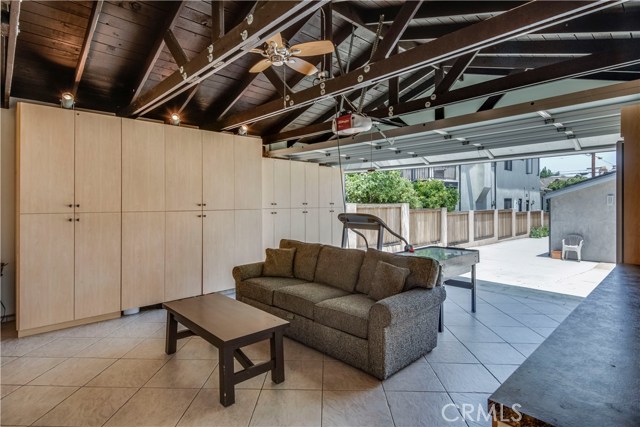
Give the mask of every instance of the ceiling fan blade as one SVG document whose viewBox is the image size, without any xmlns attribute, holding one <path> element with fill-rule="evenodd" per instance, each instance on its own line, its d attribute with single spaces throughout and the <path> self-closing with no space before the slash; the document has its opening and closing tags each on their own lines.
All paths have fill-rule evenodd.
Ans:
<svg viewBox="0 0 640 427">
<path fill-rule="evenodd" d="M 298 44 L 291 46 L 290 51 L 295 55 L 304 57 L 305 56 L 312 56 L 321 55 L 333 52 L 335 50 L 334 46 L 332 42 L 328 40 L 319 40 L 321 41 L 316 41 Z"/>
<path fill-rule="evenodd" d="M 259 54 L 263 54 L 264 52 L 264 50 L 262 49 L 261 49 L 256 48 L 252 49 L 248 52 Z"/>
<path fill-rule="evenodd" d="M 268 39 L 267 39 L 265 43 L 268 45 L 270 45 L 273 40 L 276 43 L 277 47 L 282 47 L 283 45 L 283 40 L 281 34 L 282 33 L 279 33 L 275 34 Z"/>
<path fill-rule="evenodd" d="M 268 59 L 262 59 L 262 60 L 253 65 L 249 70 L 250 73 L 257 73 L 261 72 L 265 70 L 272 65 L 271 61 Z"/>
<path fill-rule="evenodd" d="M 317 73 L 318 69 L 312 64 L 304 60 L 299 58 L 291 57 L 289 61 L 284 63 L 289 67 L 296 71 L 306 75 L 311 75 Z"/>
</svg>

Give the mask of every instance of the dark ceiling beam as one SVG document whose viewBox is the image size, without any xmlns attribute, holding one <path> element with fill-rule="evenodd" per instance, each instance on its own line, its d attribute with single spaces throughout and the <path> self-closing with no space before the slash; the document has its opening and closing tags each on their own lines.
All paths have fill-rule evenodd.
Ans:
<svg viewBox="0 0 640 427">
<path fill-rule="evenodd" d="M 18 33 L 19 33 L 19 19 L 21 2 L 18 1 L 10 2 L 9 32 L 7 40 L 5 67 L 4 91 L 3 95 L 2 104 L 3 108 L 8 108 L 9 104 L 15 60 L 15 56 Z"/>
<path fill-rule="evenodd" d="M 469 66 L 468 69 L 475 68 L 488 68 L 517 69 L 535 69 L 544 66 L 550 65 L 571 58 L 561 57 L 510 57 L 488 56 L 479 56 L 479 54 Z M 453 62 L 447 61 L 444 65 L 445 69 L 453 65 Z"/>
<path fill-rule="evenodd" d="M 133 93 L 131 98 L 131 102 L 137 99 L 145 85 L 152 70 L 164 47 L 164 37 L 167 32 L 173 28 L 186 2 L 180 1 L 173 1 L 167 16 L 164 21 L 154 42 L 141 73 L 138 77 L 134 85 Z"/>
<path fill-rule="evenodd" d="M 494 14 L 503 12 L 525 4 L 525 1 L 428 1 L 421 6 L 415 15 L 415 19 L 436 18 L 463 15 Z M 361 9 L 359 13 L 362 22 L 366 25 L 377 25 L 379 15 L 384 14 L 385 18 L 384 23 L 391 23 L 399 13 L 401 9 L 398 5 L 389 7 L 370 9 Z"/>
<path fill-rule="evenodd" d="M 352 25 L 366 30 L 372 34 L 376 34 L 375 29 L 368 28 L 366 24 L 360 15 L 360 9 L 351 6 L 345 3 L 333 3 L 333 13 L 339 16 L 344 20 Z"/>
<path fill-rule="evenodd" d="M 607 50 L 615 46 L 616 39 L 576 39 L 572 40 L 562 40 L 508 41 L 483 49 L 479 54 L 480 56 L 493 55 L 573 55 L 588 54 Z"/>
<path fill-rule="evenodd" d="M 324 40 L 328 40 L 334 44 L 333 25 L 333 4 L 329 3 L 321 9 L 322 13 L 323 20 L 321 30 L 321 38 Z M 323 64 L 322 71 L 328 72 L 327 78 L 333 78 L 333 51 L 324 55 L 323 56 Z"/>
<path fill-rule="evenodd" d="M 617 4 L 613 2 L 584 2 L 564 1 L 562 2 L 531 2 L 524 6 L 506 12 L 491 19 L 477 23 L 454 33 L 444 36 L 436 42 L 425 44 L 369 65 L 363 69 L 357 69 L 344 75 L 325 82 L 322 95 L 318 86 L 300 91 L 290 97 L 289 104 L 291 109 L 300 108 L 312 103 L 319 98 L 339 95 L 348 91 L 368 86 L 389 78 L 442 62 L 465 54 L 536 30 Z M 254 122 L 275 115 L 282 114 L 283 100 L 276 100 L 253 108 L 249 111 L 231 115 L 214 126 L 221 129 L 231 129 L 241 125 Z"/>
<path fill-rule="evenodd" d="M 439 95 L 449 91 L 463 74 L 469 65 L 474 59 L 478 51 L 463 55 L 456 60 L 448 72 L 434 90 L 434 94 Z"/>
<path fill-rule="evenodd" d="M 479 112 L 493 109 L 502 98 L 504 97 L 505 93 L 499 93 L 501 94 L 492 95 L 488 97 L 478 109 L 477 111 Z M 526 70 L 519 70 L 513 69 L 510 74 L 514 74 L 525 71 Z"/>
<path fill-rule="evenodd" d="M 157 107 L 211 76 L 246 54 L 250 49 L 263 43 L 274 33 L 279 32 L 309 15 L 325 4 L 325 0 L 311 2 L 301 1 L 275 2 L 263 2 L 259 3 L 251 20 L 245 20 L 225 34 L 216 44 L 209 46 L 183 66 L 161 81 L 153 88 L 117 113 L 124 116 L 140 115 Z"/>
<path fill-rule="evenodd" d="M 371 58 L 371 62 L 377 62 L 386 58 L 391 54 L 396 47 L 401 36 L 407 28 L 418 9 L 421 5 L 423 1 L 406 1 L 402 7 L 391 25 L 385 33 L 383 38 L 379 43 Z"/>
<path fill-rule="evenodd" d="M 103 5 L 103 0 L 99 0 L 95 2 L 94 1 L 91 13 L 89 17 L 88 24 L 77 64 L 75 70 L 73 87 L 71 92 L 75 97 L 84 71 L 94 34 L 98 23 L 98 19 Z"/>
<path fill-rule="evenodd" d="M 224 93 L 219 98 L 223 102 L 214 101 L 208 108 L 204 115 L 205 120 L 209 123 L 219 120 L 232 109 L 235 104 L 241 99 L 249 88 L 255 81 L 258 77 L 260 73 L 247 73 L 243 79 L 232 88 Z M 312 13 L 308 19 L 300 21 L 288 28 L 284 30 L 282 34 L 285 39 L 289 40 L 296 36 L 298 33 L 313 16 Z M 288 85 L 293 89 L 305 76 L 301 73 L 293 73 L 292 79 L 288 79 Z M 274 99 L 278 99 L 277 94 Z"/>
<path fill-rule="evenodd" d="M 213 44 L 222 37 L 225 33 L 224 5 L 224 1 L 220 0 L 211 0 L 211 40 Z"/>
<path fill-rule="evenodd" d="M 274 68 L 275 67 L 270 67 L 262 72 L 267 78 L 274 87 L 280 96 L 284 97 L 286 94 L 290 94 L 293 92 L 278 74 Z"/>
<path fill-rule="evenodd" d="M 418 70 L 405 78 L 404 80 L 400 81 L 399 88 L 398 101 L 403 100 L 403 94 L 410 90 L 412 86 L 421 80 L 426 76 L 432 75 L 432 71 L 427 73 L 423 70 Z M 366 106 L 367 110 L 372 110 L 384 106 L 388 99 L 389 98 L 387 94 L 383 94 L 369 102 Z"/>
<path fill-rule="evenodd" d="M 480 83 L 444 93 L 435 98 L 431 97 L 420 98 L 415 100 L 399 104 L 394 107 L 394 114 L 404 114 L 417 112 L 427 109 L 426 104 L 433 108 L 519 89 L 563 79 L 573 78 L 640 62 L 640 50 L 634 47 L 635 41 L 621 42 L 615 50 L 597 53 L 565 61 L 536 69 L 535 72 L 522 72 L 509 75 L 505 77 Z M 367 113 L 373 117 L 386 117 L 386 112 L 378 110 Z"/>
<path fill-rule="evenodd" d="M 188 58 L 186 54 L 180 45 L 175 35 L 171 29 L 168 29 L 164 35 L 164 41 L 168 48 L 174 60 L 179 67 L 182 66 L 188 62 Z"/>
</svg>

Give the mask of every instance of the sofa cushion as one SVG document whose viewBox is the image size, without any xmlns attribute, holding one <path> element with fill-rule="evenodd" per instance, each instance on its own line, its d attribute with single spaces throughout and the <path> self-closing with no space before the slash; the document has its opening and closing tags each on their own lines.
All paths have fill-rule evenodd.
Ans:
<svg viewBox="0 0 640 427">
<path fill-rule="evenodd" d="M 258 277 L 245 280 L 237 283 L 237 292 L 238 294 L 269 305 L 273 305 L 273 294 L 276 289 L 279 289 L 284 287 L 306 283 L 304 280 L 293 278 L 269 277 Z"/>
<path fill-rule="evenodd" d="M 313 281 L 315 273 L 319 253 L 322 246 L 321 244 L 307 243 L 294 240 L 282 239 L 280 242 L 280 248 L 286 248 L 284 249 L 295 248 L 296 251 L 293 268 L 294 277 L 308 281 Z"/>
<path fill-rule="evenodd" d="M 383 261 L 378 261 L 373 282 L 372 280 L 370 291 L 368 295 L 376 301 L 378 301 L 402 292 L 406 279 L 410 273 L 410 270 L 406 268 L 398 267 Z"/>
<path fill-rule="evenodd" d="M 415 287 L 432 288 L 437 284 L 440 270 L 438 262 L 430 258 L 425 258 L 410 256 L 399 255 L 380 251 L 370 248 L 366 252 L 359 274 L 356 291 L 362 293 L 369 293 L 374 279 L 378 261 L 386 262 L 395 266 L 409 269 L 410 273 L 405 282 L 405 291 Z"/>
<path fill-rule="evenodd" d="M 339 288 L 347 292 L 352 293 L 355 288 L 365 252 L 357 249 L 346 249 L 329 246 L 323 246 L 318 257 L 318 261 L 314 281 L 318 283 L 322 283 Z"/>
<path fill-rule="evenodd" d="M 317 283 L 305 283 L 294 286 L 289 286 L 278 289 L 274 292 L 273 303 L 275 306 L 300 315 L 310 319 L 314 319 L 314 305 L 327 299 L 337 298 L 348 294 L 347 292 L 328 285 Z"/>
<path fill-rule="evenodd" d="M 294 277 L 293 268 L 293 264 L 296 251 L 296 248 L 284 249 L 278 249 L 266 248 L 266 257 L 263 268 L 262 276 L 275 277 Z"/>
<path fill-rule="evenodd" d="M 319 323 L 327 326 L 361 338 L 367 339 L 368 331 L 368 326 L 369 310 L 376 302 L 366 295 L 357 293 L 344 296 L 323 301 L 315 305 L 314 312 L 314 320 Z"/>
</svg>

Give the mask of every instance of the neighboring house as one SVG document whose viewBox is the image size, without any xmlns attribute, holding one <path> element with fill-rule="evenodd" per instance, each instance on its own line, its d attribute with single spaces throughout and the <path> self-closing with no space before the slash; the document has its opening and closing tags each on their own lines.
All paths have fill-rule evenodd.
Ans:
<svg viewBox="0 0 640 427">
<path fill-rule="evenodd" d="M 515 209 L 519 211 L 537 210 L 541 209 L 541 205 L 539 170 L 539 159 L 524 159 L 467 165 L 432 168 L 423 168 L 409 169 L 401 172 L 404 177 L 413 181 L 424 179 L 438 179 L 443 180 L 446 186 L 451 186 L 459 189 L 460 193 L 459 210 L 464 211 L 470 210 L 499 209 Z"/>
<path fill-rule="evenodd" d="M 582 260 L 601 262 L 616 262 L 616 204 L 615 200 L 616 188 L 616 172 L 611 172 L 566 187 L 546 194 L 545 199 L 549 201 L 550 209 L 550 250 L 561 250 L 563 237 L 569 234 L 579 234 L 583 236 L 584 240 L 582 251 Z M 575 253 L 569 253 L 569 258 L 575 259 Z"/>
</svg>

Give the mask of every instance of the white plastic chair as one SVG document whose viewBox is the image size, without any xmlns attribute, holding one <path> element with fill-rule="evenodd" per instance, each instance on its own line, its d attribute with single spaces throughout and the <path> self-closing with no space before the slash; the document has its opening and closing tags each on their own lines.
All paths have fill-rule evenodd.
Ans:
<svg viewBox="0 0 640 427">
<path fill-rule="evenodd" d="M 562 260 L 566 259 L 566 253 L 570 251 L 576 252 L 579 263 L 581 260 L 581 251 L 583 244 L 584 240 L 582 236 L 575 234 L 571 234 L 566 236 L 566 237 L 562 239 Z"/>
</svg>

